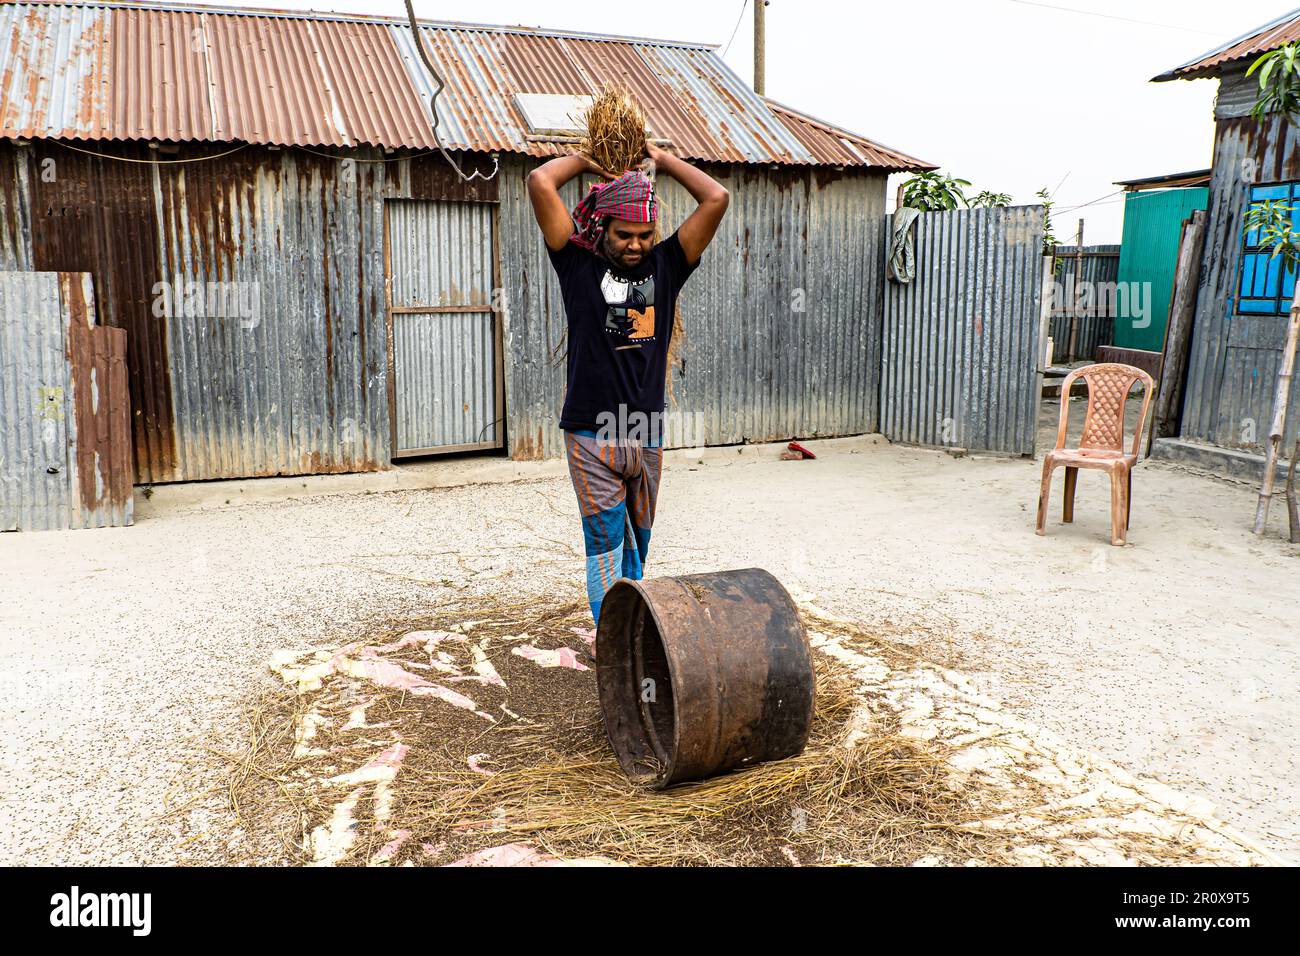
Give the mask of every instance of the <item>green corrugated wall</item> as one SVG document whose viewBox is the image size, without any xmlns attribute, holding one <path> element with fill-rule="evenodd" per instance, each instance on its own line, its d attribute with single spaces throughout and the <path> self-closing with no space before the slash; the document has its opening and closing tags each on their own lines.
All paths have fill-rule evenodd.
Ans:
<svg viewBox="0 0 1300 956">
<path fill-rule="evenodd" d="M 1126 193 L 1122 239 L 1118 276 L 1118 283 L 1151 283 L 1142 287 L 1142 304 L 1149 305 L 1148 316 L 1139 317 L 1120 309 L 1114 323 L 1113 342 L 1120 347 L 1161 351 L 1163 347 L 1182 223 L 1193 211 L 1207 209 L 1208 187 L 1192 187 L 1161 190 L 1135 191 Z"/>
</svg>

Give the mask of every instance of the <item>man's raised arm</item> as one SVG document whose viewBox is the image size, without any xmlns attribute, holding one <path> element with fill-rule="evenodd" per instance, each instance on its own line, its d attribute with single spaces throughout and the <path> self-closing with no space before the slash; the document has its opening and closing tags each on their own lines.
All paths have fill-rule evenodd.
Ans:
<svg viewBox="0 0 1300 956">
<path fill-rule="evenodd" d="M 607 179 L 612 178 L 583 154 L 573 154 L 553 159 L 532 171 L 527 178 L 529 196 L 546 244 L 553 252 L 564 248 L 575 228 L 570 213 L 559 194 L 559 188 L 582 172 L 593 172 Z"/>
<path fill-rule="evenodd" d="M 646 153 L 658 171 L 670 176 L 681 184 L 698 203 L 697 209 L 678 227 L 677 234 L 688 264 L 698 262 L 704 250 L 712 239 L 729 203 L 729 192 L 719 183 L 707 174 L 676 156 L 651 144 L 647 144 Z"/>
</svg>

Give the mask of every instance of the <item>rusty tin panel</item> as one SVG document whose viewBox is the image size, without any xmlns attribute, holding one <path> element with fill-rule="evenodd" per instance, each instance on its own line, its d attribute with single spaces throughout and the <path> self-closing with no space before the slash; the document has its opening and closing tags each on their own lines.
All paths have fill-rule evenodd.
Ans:
<svg viewBox="0 0 1300 956">
<path fill-rule="evenodd" d="M 133 466 L 131 453 L 130 404 L 126 366 L 126 331 L 97 325 L 91 275 L 87 273 L 60 273 L 59 283 L 66 328 L 66 349 L 70 395 L 69 404 L 70 415 L 68 464 L 69 500 L 69 526 L 74 529 L 125 526 L 133 523 Z"/>
<path fill-rule="evenodd" d="M 167 480 L 376 470 L 388 465 L 385 336 L 384 332 L 382 199 L 388 164 L 252 148 L 219 161 L 159 169 L 157 179 L 159 280 L 167 286 L 150 300 L 150 319 L 165 335 L 175 425 L 176 463 Z"/>
<path fill-rule="evenodd" d="M 114 109 L 106 77 L 109 67 L 105 61 L 108 24 L 107 10 L 88 6 L 50 7 L 27 4 L 0 4 L 0 117 L 0 135 L 20 137 L 65 136 L 96 138 L 112 133 L 104 127 Z"/>
<path fill-rule="evenodd" d="M 175 427 L 170 358 L 165 321 L 153 316 L 153 286 L 165 278 L 158 258 L 159 220 L 153 167 L 145 163 L 109 161 L 66 150 L 54 142 L 38 140 L 18 154 L 20 163 L 26 160 L 33 201 L 31 205 L 32 262 L 37 270 L 56 272 L 89 272 L 94 278 L 100 324 L 126 330 L 136 473 L 141 482 L 169 480 L 176 470 Z M 142 143 L 119 144 L 115 153 L 135 159 L 146 159 L 152 154 Z"/>
</svg>

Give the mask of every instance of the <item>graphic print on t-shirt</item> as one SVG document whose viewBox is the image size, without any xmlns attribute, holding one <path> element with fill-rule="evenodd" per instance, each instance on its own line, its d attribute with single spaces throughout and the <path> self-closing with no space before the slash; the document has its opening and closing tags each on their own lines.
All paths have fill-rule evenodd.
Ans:
<svg viewBox="0 0 1300 956">
<path fill-rule="evenodd" d="M 608 308 L 604 327 L 608 333 L 619 335 L 638 344 L 653 341 L 655 328 L 655 287 L 653 274 L 639 280 L 624 279 L 607 270 L 601 281 L 601 290 Z"/>
</svg>

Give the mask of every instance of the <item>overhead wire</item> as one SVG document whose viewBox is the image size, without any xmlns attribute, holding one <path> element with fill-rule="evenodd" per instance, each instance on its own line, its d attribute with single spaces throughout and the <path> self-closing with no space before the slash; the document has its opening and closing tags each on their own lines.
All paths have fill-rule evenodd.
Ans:
<svg viewBox="0 0 1300 956">
<path fill-rule="evenodd" d="M 437 71 L 426 48 L 423 34 L 419 28 L 411 0 L 404 0 L 414 41 L 420 57 L 435 82 L 435 87 L 430 100 L 430 108 L 432 116 L 432 130 L 435 143 L 438 150 L 462 181 L 471 181 L 477 178 L 491 181 L 499 172 L 499 161 L 494 153 L 493 157 L 493 168 L 490 174 L 485 174 L 479 170 L 467 175 L 443 146 L 438 131 L 439 119 L 437 109 L 437 100 L 445 85 Z"/>
<path fill-rule="evenodd" d="M 63 140 L 51 140 L 64 148 L 88 155 L 121 162 L 151 165 L 160 164 L 178 164 L 198 162 L 225 157 L 248 147 L 249 143 L 243 143 L 223 152 L 204 156 L 175 159 L 141 159 L 130 157 L 124 157 L 75 146 Z"/>
<path fill-rule="evenodd" d="M 734 40 L 748 4 L 748 0 L 742 0 L 741 9 L 730 37 L 722 52 L 721 56 L 725 58 L 726 54 Z"/>
<path fill-rule="evenodd" d="M 1222 34 L 1179 25 L 1132 18 L 1111 14 L 1039 2 L 1035 0 L 1010 0 L 1010 2 L 1063 12 L 1066 12 L 1167 29 L 1179 30 L 1209 36 L 1220 36 Z"/>
</svg>

